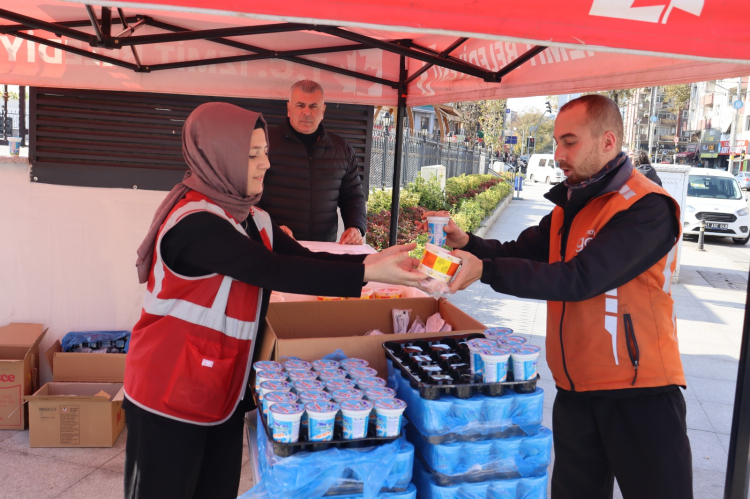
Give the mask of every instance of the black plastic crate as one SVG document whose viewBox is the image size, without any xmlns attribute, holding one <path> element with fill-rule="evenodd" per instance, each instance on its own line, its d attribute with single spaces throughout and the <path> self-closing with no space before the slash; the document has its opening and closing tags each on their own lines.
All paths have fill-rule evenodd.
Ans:
<svg viewBox="0 0 750 499">
<path fill-rule="evenodd" d="M 398 435 L 391 437 L 376 437 L 376 426 L 373 420 L 369 422 L 367 435 L 364 439 L 350 440 L 345 440 L 341 434 L 342 429 L 336 426 L 333 440 L 326 442 L 312 442 L 307 440 L 308 436 L 307 429 L 300 426 L 299 442 L 291 443 L 286 443 L 278 442 L 274 440 L 265 415 L 262 411 L 262 405 L 253 390 L 253 397 L 260 413 L 260 417 L 265 432 L 271 446 L 275 454 L 280 457 L 287 457 L 300 452 L 309 452 L 326 450 L 332 447 L 343 448 L 359 448 L 377 446 L 392 442 L 401 437 L 401 431 Z"/>
<path fill-rule="evenodd" d="M 482 334 L 472 333 L 472 334 L 422 340 L 388 341 L 382 344 L 387 357 L 414 389 L 418 391 L 422 399 L 437 400 L 443 395 L 453 396 L 457 398 L 466 399 L 478 394 L 495 397 L 501 396 L 509 389 L 522 394 L 535 392 L 538 375 L 534 380 L 513 381 L 510 369 L 507 381 L 495 383 L 485 383 L 480 376 L 473 375 L 470 370 L 470 362 L 467 341 L 476 338 L 485 338 Z"/>
</svg>

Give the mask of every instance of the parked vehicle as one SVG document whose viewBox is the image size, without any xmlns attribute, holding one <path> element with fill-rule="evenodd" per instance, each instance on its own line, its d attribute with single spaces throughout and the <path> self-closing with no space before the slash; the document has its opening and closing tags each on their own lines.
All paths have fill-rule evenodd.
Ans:
<svg viewBox="0 0 750 499">
<path fill-rule="evenodd" d="M 746 190 L 750 190 L 750 171 L 748 172 L 739 172 L 735 177 L 738 181 L 740 185 L 741 188 Z"/>
<path fill-rule="evenodd" d="M 549 184 L 562 182 L 565 177 L 563 172 L 557 165 L 552 154 L 534 154 L 530 157 L 527 170 L 528 179 L 534 182 L 540 181 Z"/>
<path fill-rule="evenodd" d="M 734 243 L 743 245 L 750 241 L 750 212 L 748 208 L 746 199 L 742 192 L 739 181 L 727 171 L 703 168 L 691 168 L 689 177 L 687 205 L 683 230 L 683 234 L 695 236 L 699 235 L 701 219 L 705 221 L 705 237 L 731 237 Z"/>
</svg>

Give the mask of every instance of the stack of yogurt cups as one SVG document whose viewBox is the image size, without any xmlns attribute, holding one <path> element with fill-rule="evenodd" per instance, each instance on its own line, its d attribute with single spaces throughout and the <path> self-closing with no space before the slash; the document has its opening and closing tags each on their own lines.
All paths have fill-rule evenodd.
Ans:
<svg viewBox="0 0 750 499">
<path fill-rule="evenodd" d="M 472 373 L 477 376 L 482 376 L 484 382 L 488 383 L 503 382 L 508 380 L 508 372 L 512 373 L 514 381 L 526 381 L 535 379 L 537 375 L 537 366 L 541 348 L 534 345 L 529 345 L 524 337 L 513 335 L 513 330 L 505 327 L 488 328 L 484 332 L 485 338 L 472 339 L 467 342 L 470 352 L 470 363 Z"/>
<path fill-rule="evenodd" d="M 340 361 L 323 359 L 310 362 L 295 359 L 280 363 L 272 361 L 260 361 L 253 364 L 256 382 L 255 390 L 274 440 L 283 443 L 299 442 L 300 428 L 306 429 L 309 442 L 324 442 L 333 440 L 335 428 L 339 426 L 344 440 L 366 439 L 370 422 L 375 425 L 377 438 L 399 436 L 402 416 L 407 404 L 396 398 L 396 391 L 387 387 L 384 379 L 377 377 L 377 371 L 368 366 L 368 362 L 362 359 L 351 358 Z"/>
</svg>

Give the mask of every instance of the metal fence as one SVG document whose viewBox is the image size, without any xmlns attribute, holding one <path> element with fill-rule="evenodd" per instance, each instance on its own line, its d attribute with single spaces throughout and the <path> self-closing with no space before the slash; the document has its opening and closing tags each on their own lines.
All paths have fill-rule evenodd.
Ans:
<svg viewBox="0 0 750 499">
<path fill-rule="evenodd" d="M 449 142 L 443 142 L 432 136 L 413 136 L 406 127 L 404 135 L 400 185 L 405 186 L 415 180 L 423 166 L 442 165 L 446 167 L 446 178 L 469 174 L 486 173 L 491 158 L 486 149 L 478 146 L 472 147 Z M 393 168 L 395 149 L 395 133 L 374 129 L 371 151 L 370 174 L 369 184 L 371 188 L 393 188 Z"/>
</svg>

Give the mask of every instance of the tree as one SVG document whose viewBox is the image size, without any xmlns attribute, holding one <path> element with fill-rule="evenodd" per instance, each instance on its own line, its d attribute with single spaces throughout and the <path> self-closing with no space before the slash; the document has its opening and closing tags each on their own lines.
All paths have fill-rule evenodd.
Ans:
<svg viewBox="0 0 750 499">
<path fill-rule="evenodd" d="M 480 118 L 483 101 L 478 101 L 476 102 L 462 102 L 450 104 L 462 114 L 462 123 L 465 136 L 471 141 L 475 140 L 480 127 Z"/>
<path fill-rule="evenodd" d="M 535 137 L 535 147 L 536 151 L 527 151 L 524 147 L 523 149 L 526 154 L 539 153 L 553 153 L 553 145 L 554 120 L 540 111 L 530 108 L 526 108 L 517 114 L 516 118 L 511 125 L 511 130 L 516 129 L 511 133 L 519 137 L 518 142 L 513 148 L 514 154 L 520 155 L 522 150 L 524 135 L 526 140 L 530 137 Z"/>
<path fill-rule="evenodd" d="M 678 85 L 670 85 L 662 87 L 665 99 L 665 100 L 669 102 L 669 110 L 678 117 L 681 112 L 689 103 L 691 95 L 691 84 L 680 84 Z"/>
<path fill-rule="evenodd" d="M 502 147 L 503 141 L 503 122 L 507 105 L 507 99 L 501 99 L 499 100 L 493 100 L 481 101 L 481 113 L 479 119 L 479 124 L 484 134 L 484 142 L 491 151 L 495 151 Z"/>
<path fill-rule="evenodd" d="M 625 89 L 609 90 L 585 93 L 582 95 L 596 94 L 605 96 L 613 100 L 618 107 L 622 107 L 627 105 L 629 100 L 632 98 L 636 90 L 631 88 L 632 89 Z"/>
</svg>

